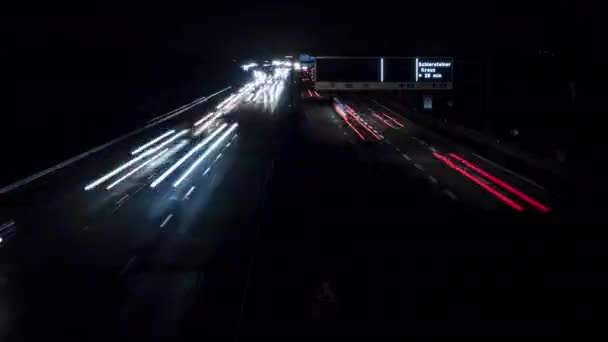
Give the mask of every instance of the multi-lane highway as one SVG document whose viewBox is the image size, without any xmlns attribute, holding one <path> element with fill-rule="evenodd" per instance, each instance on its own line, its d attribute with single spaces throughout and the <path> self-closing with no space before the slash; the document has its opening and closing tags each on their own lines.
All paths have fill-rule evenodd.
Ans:
<svg viewBox="0 0 608 342">
<path fill-rule="evenodd" d="M 31 182 L 22 182 L 2 195 L 0 257 L 2 268 L 0 275 L 0 295 L 2 299 L 0 332 L 1 340 L 44 340 L 70 336 L 79 336 L 88 340 L 127 336 L 144 340 L 172 336 L 179 332 L 187 313 L 196 310 L 198 315 L 213 317 L 219 324 L 207 323 L 209 335 L 215 330 L 231 332 L 239 321 L 245 279 L 273 166 L 272 144 L 274 124 L 286 107 L 287 74 L 283 73 L 274 77 L 264 75 L 238 89 L 231 89 L 218 96 L 219 100 L 198 102 L 154 120 L 148 128 L 73 163 L 62 163 L 52 173 Z"/>
<path fill-rule="evenodd" d="M 485 330 L 534 327 L 537 333 L 550 333 L 555 320 L 545 314 L 560 286 L 544 282 L 547 277 L 561 277 L 555 246 L 539 238 L 558 233 L 554 228 L 562 202 L 531 179 L 505 169 L 464 146 L 418 126 L 380 100 L 353 94 L 341 95 L 330 101 L 314 90 L 300 89 L 284 71 L 272 77 L 258 75 L 254 82 L 222 94 L 216 101 L 202 101 L 175 116 L 173 112 L 158 120 L 163 122 L 126 138 L 72 164 L 2 195 L 0 258 L 0 337 L 4 340 L 45 340 L 73 336 L 88 340 L 104 340 L 128 337 L 144 341 L 190 336 L 218 340 L 248 339 L 276 331 L 276 320 L 287 322 L 285 327 L 318 330 L 318 325 L 306 323 L 341 317 L 348 321 L 385 319 L 384 328 L 397 319 L 409 334 L 465 334 L 483 325 Z M 521 313 L 516 308 L 524 302 L 531 310 Z M 543 265 L 543 277 L 533 274 L 537 266 Z"/>
</svg>

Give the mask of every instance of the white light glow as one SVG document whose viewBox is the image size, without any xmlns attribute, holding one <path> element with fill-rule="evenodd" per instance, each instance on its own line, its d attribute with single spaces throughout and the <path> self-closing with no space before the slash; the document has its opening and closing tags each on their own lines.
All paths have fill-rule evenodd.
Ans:
<svg viewBox="0 0 608 342">
<path fill-rule="evenodd" d="M 200 127 L 194 132 L 194 136 L 197 136 L 204 132 L 221 114 L 221 112 L 218 112 L 211 117 Z"/>
<path fill-rule="evenodd" d="M 293 65 L 295 70 L 300 70 L 304 68 L 306 67 L 302 67 L 301 64 L 302 63 L 296 62 L 295 61 Z M 306 70 L 305 68 L 304 70 Z"/>
<path fill-rule="evenodd" d="M 173 185 L 175 187 L 179 186 L 180 183 L 191 174 L 194 169 L 212 152 L 219 147 L 222 142 L 239 126 L 236 122 L 214 142 L 195 162 L 191 165 Z"/>
<path fill-rule="evenodd" d="M 115 175 L 137 162 L 149 155 L 153 153 L 156 149 L 151 149 L 153 150 L 148 150 L 144 152 L 135 158 L 134 158 L 117 168 L 105 175 L 84 187 L 85 191 L 91 190 Z"/>
<path fill-rule="evenodd" d="M 226 99 L 219 104 L 216 108 L 216 109 L 220 109 L 222 107 L 227 103 L 232 100 L 235 96 L 235 94 L 230 95 L 227 99 Z"/>
<path fill-rule="evenodd" d="M 152 152 L 153 152 L 157 151 L 166 146 L 172 142 L 176 140 L 180 137 L 184 135 L 189 132 L 189 129 L 184 129 L 177 134 L 172 137 L 159 145 L 152 150 Z"/>
<path fill-rule="evenodd" d="M 135 168 L 106 187 L 106 190 L 109 190 L 117 185 L 150 163 L 158 158 L 169 150 L 168 148 L 162 151 L 149 159 Z"/>
<path fill-rule="evenodd" d="M 185 155 L 174 164 L 159 177 L 151 184 L 152 189 L 159 184 L 165 179 L 181 165 L 196 152 L 205 146 L 223 130 L 229 125 L 224 124 L 217 128 L 212 134 L 207 137 L 200 143 L 193 148 Z"/>
<path fill-rule="evenodd" d="M 211 113 L 210 113 L 196 122 L 194 124 L 195 127 L 198 126 L 204 122 L 210 119 L 214 114 L 212 111 Z"/>
<path fill-rule="evenodd" d="M 258 64 L 254 63 L 248 63 L 250 64 L 245 64 L 241 66 L 244 71 L 248 71 L 249 69 L 253 67 L 258 66 Z"/>
<path fill-rule="evenodd" d="M 381 58 L 380 61 L 380 82 L 384 82 L 384 58 Z"/>
<path fill-rule="evenodd" d="M 139 147 L 130 153 L 133 155 L 137 154 L 161 140 L 175 132 L 175 130 L 171 130 L 167 132 L 158 137 Z"/>
</svg>

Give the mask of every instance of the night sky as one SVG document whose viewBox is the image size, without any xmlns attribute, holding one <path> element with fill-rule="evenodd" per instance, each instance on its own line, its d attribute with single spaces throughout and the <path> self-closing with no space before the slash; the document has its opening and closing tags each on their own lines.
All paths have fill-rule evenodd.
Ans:
<svg viewBox="0 0 608 342">
<path fill-rule="evenodd" d="M 177 51 L 193 55 L 208 55 L 246 57 L 262 54 L 307 51 L 314 54 L 344 53 L 367 54 L 408 54 L 443 51 L 454 54 L 466 54 L 484 47 L 499 48 L 534 46 L 567 46 L 576 43 L 574 36 L 579 30 L 574 11 L 566 1 L 538 2 L 488 2 L 484 5 L 469 1 L 427 1 L 371 2 L 365 6 L 345 1 L 299 2 L 277 1 L 253 2 L 238 1 L 224 2 L 201 1 L 186 3 L 172 2 L 160 5 L 149 2 L 82 4 L 51 4 L 23 5 L 28 7 L 5 12 L 4 24 L 13 43 L 20 47 L 58 49 L 75 43 L 83 48 L 124 50 L 133 54 L 139 51 Z"/>
</svg>

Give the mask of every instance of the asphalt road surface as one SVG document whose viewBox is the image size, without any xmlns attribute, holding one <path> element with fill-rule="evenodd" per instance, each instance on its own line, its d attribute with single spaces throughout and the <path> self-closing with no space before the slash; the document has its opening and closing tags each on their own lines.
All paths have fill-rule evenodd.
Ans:
<svg viewBox="0 0 608 342">
<path fill-rule="evenodd" d="M 564 322 L 591 317 L 594 307 L 589 300 L 573 301 L 564 293 L 585 287 L 578 268 L 584 262 L 588 276 L 595 274 L 595 263 L 603 253 L 599 242 L 590 241 L 572 246 L 565 242 L 561 224 L 564 200 L 524 175 L 515 174 L 459 144 L 417 126 L 382 103 L 351 94 L 332 102 L 301 89 L 290 79 L 264 84 L 249 84 L 217 105 L 201 104 L 176 117 L 3 196 L 0 226 L 6 234 L 0 246 L 0 336 L 1 340 L 38 341 L 74 337 L 89 341 L 132 338 L 143 341 L 175 339 L 252 340 L 258 337 L 280 337 L 284 328 L 294 335 L 320 338 L 362 334 L 410 336 L 485 335 L 554 335 L 572 331 Z"/>
</svg>

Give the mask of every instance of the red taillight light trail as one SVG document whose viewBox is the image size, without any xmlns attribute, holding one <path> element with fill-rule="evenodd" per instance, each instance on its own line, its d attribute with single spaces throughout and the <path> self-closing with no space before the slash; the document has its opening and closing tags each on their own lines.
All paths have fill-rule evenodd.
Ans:
<svg viewBox="0 0 608 342">
<path fill-rule="evenodd" d="M 365 124 L 360 120 L 356 114 L 356 113 L 349 105 L 345 104 L 344 105 L 347 110 L 347 113 L 352 117 L 365 129 L 371 134 L 378 140 L 379 140 L 383 139 L 379 136 Z"/>
<path fill-rule="evenodd" d="M 381 113 L 382 115 L 386 117 L 390 120 L 394 122 L 396 124 L 401 127 L 403 127 L 405 126 L 392 117 L 384 113 Z"/>
<path fill-rule="evenodd" d="M 334 104 L 334 108 L 339 115 L 359 137 L 360 139 L 364 141 L 366 140 L 364 136 L 348 121 L 348 118 L 342 109 L 336 104 Z"/>
<path fill-rule="evenodd" d="M 434 156 L 442 161 L 451 168 L 462 174 L 464 176 L 480 186 L 510 206 L 514 209 L 523 212 L 524 208 L 509 198 L 494 189 L 478 179 L 464 170 L 456 166 L 454 163 L 444 156 L 436 152 L 432 152 Z"/>
<path fill-rule="evenodd" d="M 484 177 L 488 179 L 497 184 L 518 197 L 525 201 L 539 210 L 543 212 L 549 212 L 550 209 L 532 198 L 524 194 L 518 190 L 509 185 L 503 181 L 495 177 L 459 156 L 453 153 L 449 153 L 448 155 L 453 158 L 457 160 L 471 169 L 480 174 Z"/>
<path fill-rule="evenodd" d="M 386 125 L 391 128 L 395 128 L 396 130 L 396 127 L 392 125 L 392 124 L 381 117 L 375 113 L 372 113 L 372 115 L 378 119 Z"/>
</svg>

